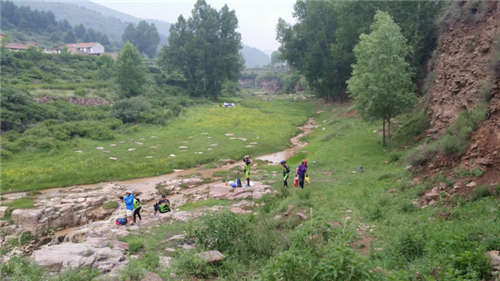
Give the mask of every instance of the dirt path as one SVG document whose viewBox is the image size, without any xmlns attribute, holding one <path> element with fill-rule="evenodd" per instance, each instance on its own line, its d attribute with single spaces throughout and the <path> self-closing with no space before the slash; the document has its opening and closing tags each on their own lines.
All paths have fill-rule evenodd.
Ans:
<svg viewBox="0 0 500 281">
<path fill-rule="evenodd" d="M 226 207 L 235 213 L 248 213 L 255 204 L 253 200 L 260 198 L 265 194 L 273 192 L 270 186 L 254 181 L 251 188 L 231 188 L 221 181 L 205 183 L 203 178 L 212 178 L 215 172 L 229 170 L 242 164 L 238 161 L 217 168 L 207 169 L 200 167 L 177 171 L 165 175 L 121 181 L 76 186 L 43 190 L 35 199 L 35 209 L 14 210 L 12 217 L 13 225 L 0 220 L 0 246 L 5 245 L 8 240 L 19 237 L 25 230 L 35 234 L 40 238 L 27 245 L 14 249 L 0 260 L 6 260 L 13 254 L 23 253 L 31 256 L 36 263 L 52 271 L 59 271 L 67 267 L 77 268 L 91 265 L 102 272 L 115 272 L 125 264 L 127 245 L 118 239 L 134 232 L 140 228 L 152 226 L 171 221 L 185 221 Z M 167 193 L 174 209 L 189 202 L 210 199 L 239 200 L 229 207 L 216 206 L 200 208 L 190 211 L 175 211 L 159 216 L 153 216 L 153 203 L 159 199 L 158 186 Z M 124 216 L 124 210 L 121 202 L 110 208 L 102 207 L 110 202 L 119 202 L 118 196 L 123 195 L 126 190 L 131 190 L 136 193 L 143 203 L 142 220 L 139 225 L 127 226 L 116 226 L 114 222 L 116 218 Z M 290 157 L 307 143 L 301 141 L 302 137 L 311 133 L 315 127 L 315 121 L 311 118 L 300 128 L 303 132 L 290 140 L 292 147 L 280 152 L 262 156 L 255 158 L 276 164 Z M 23 197 L 26 193 L 14 193 L 3 196 L 8 200 Z"/>
</svg>

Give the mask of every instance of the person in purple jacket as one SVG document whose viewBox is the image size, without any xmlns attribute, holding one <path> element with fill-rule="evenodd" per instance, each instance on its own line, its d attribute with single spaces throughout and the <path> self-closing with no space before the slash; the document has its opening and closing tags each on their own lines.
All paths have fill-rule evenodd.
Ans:
<svg viewBox="0 0 500 281">
<path fill-rule="evenodd" d="M 298 176 L 299 181 L 299 185 L 303 190 L 304 186 L 305 177 L 307 173 L 307 160 L 304 159 L 301 164 L 297 167 L 296 172 L 297 177 Z"/>
</svg>

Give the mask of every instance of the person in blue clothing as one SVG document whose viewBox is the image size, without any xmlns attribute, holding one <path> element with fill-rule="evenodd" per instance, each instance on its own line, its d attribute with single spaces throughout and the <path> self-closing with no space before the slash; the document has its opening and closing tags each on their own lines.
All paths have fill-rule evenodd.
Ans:
<svg viewBox="0 0 500 281">
<path fill-rule="evenodd" d="M 297 177 L 298 176 L 299 181 L 299 185 L 303 190 L 304 186 L 304 183 L 307 172 L 307 160 L 304 159 L 301 164 L 297 167 L 296 172 Z"/>
<path fill-rule="evenodd" d="M 134 196 L 131 190 L 127 190 L 126 195 L 125 197 L 120 197 L 120 199 L 124 201 L 126 209 L 127 222 L 132 222 L 132 218 L 134 211 Z"/>
</svg>

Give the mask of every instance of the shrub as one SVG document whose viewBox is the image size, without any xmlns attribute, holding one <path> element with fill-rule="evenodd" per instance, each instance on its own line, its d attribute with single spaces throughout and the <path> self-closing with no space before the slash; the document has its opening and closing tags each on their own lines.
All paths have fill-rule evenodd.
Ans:
<svg viewBox="0 0 500 281">
<path fill-rule="evenodd" d="M 129 259 L 127 266 L 123 269 L 123 270 L 120 275 L 120 280 L 122 280 L 139 281 L 143 279 L 145 272 L 142 266 L 138 260 L 134 258 Z"/>
<path fill-rule="evenodd" d="M 88 93 L 88 91 L 82 88 L 79 88 L 75 90 L 74 94 L 81 97 L 85 97 Z"/>
<path fill-rule="evenodd" d="M 112 108 L 112 115 L 125 123 L 133 123 L 140 122 L 145 112 L 151 109 L 151 104 L 142 97 L 133 97 L 131 98 L 125 99 L 118 101 L 114 104 Z"/>
<path fill-rule="evenodd" d="M 21 245 L 25 245 L 36 238 L 30 231 L 24 231 L 19 238 L 19 244 Z"/>
<path fill-rule="evenodd" d="M 489 262 L 486 256 L 482 247 L 472 250 L 466 250 L 460 253 L 450 256 L 449 259 L 451 262 L 452 267 L 445 273 L 445 280 L 489 280 L 490 276 L 490 267 Z"/>
<path fill-rule="evenodd" d="M 244 236 L 248 231 L 249 225 L 243 216 L 238 216 L 230 212 L 219 213 L 210 215 L 203 217 L 199 223 L 191 227 L 188 232 L 188 236 L 196 240 L 197 243 L 208 249 L 213 249 L 221 251 L 231 251 L 237 242 L 245 238 Z"/>
<path fill-rule="evenodd" d="M 172 266 L 176 272 L 180 275 L 185 275 L 192 276 L 205 279 L 215 274 L 216 270 L 200 258 L 192 253 L 185 251 L 181 251 L 175 258 L 174 262 Z"/>
<path fill-rule="evenodd" d="M 489 102 L 493 96 L 493 92 L 494 93 L 492 90 L 493 86 L 494 86 L 492 81 L 489 79 L 487 79 L 480 82 L 480 86 L 479 91 L 485 102 Z"/>
<path fill-rule="evenodd" d="M 426 243 L 426 237 L 422 232 L 415 229 L 407 229 L 403 230 L 393 243 L 392 248 L 395 254 L 394 258 L 398 259 L 402 259 L 408 262 L 412 261 L 419 257 L 423 256 Z"/>
<path fill-rule="evenodd" d="M 106 202 L 106 203 L 102 205 L 102 208 L 107 209 L 115 209 L 119 207 L 119 203 L 115 201 L 110 201 Z"/>
<path fill-rule="evenodd" d="M 143 237 L 135 236 L 131 236 L 126 239 L 128 244 L 128 249 L 131 254 L 134 254 L 138 252 L 144 248 L 144 239 Z"/>
<path fill-rule="evenodd" d="M 474 192 L 472 199 L 474 201 L 487 197 L 495 195 L 491 193 L 489 189 L 489 186 L 485 185 L 483 185 L 478 187 L 477 187 Z"/>
<path fill-rule="evenodd" d="M 464 153 L 468 145 L 468 141 L 472 132 L 477 129 L 479 123 L 485 118 L 487 111 L 487 104 L 482 104 L 470 111 L 465 111 L 461 112 L 456 120 L 449 128 L 446 134 L 436 143 L 439 151 L 449 156 L 453 156 L 458 157 Z"/>
<path fill-rule="evenodd" d="M 43 271 L 35 264 L 27 260 L 21 258 L 17 256 L 14 256 L 7 262 L 0 263 L 0 279 L 5 280 L 13 280 L 34 281 L 43 280 Z"/>
<path fill-rule="evenodd" d="M 312 257 L 309 251 L 292 249 L 283 252 L 276 256 L 267 263 L 263 269 L 259 279 L 262 280 L 286 280 L 291 281 L 298 280 L 296 281 L 310 280 L 313 267 Z"/>
<path fill-rule="evenodd" d="M 437 151 L 434 145 L 426 144 L 418 147 L 414 152 L 409 154 L 410 155 L 406 157 L 406 159 L 411 165 L 416 166 L 421 166 L 433 159 Z"/>
<path fill-rule="evenodd" d="M 360 280 L 374 280 L 373 274 L 369 271 L 365 261 L 350 247 L 346 246 L 345 244 L 333 243 L 329 243 L 326 256 L 320 259 L 312 279 L 318 281 L 341 280 L 353 280 L 351 281 Z"/>
<path fill-rule="evenodd" d="M 98 271 L 94 269 L 85 268 L 83 269 L 73 269 L 65 271 L 55 278 L 55 280 L 60 281 L 85 281 L 92 280 L 99 275 Z"/>
<path fill-rule="evenodd" d="M 405 142 L 421 135 L 428 129 L 430 125 L 429 118 L 427 114 L 427 107 L 419 106 L 409 114 L 406 115 L 401 118 L 401 126 L 397 130 L 395 134 L 396 140 L 400 142 Z"/>
</svg>

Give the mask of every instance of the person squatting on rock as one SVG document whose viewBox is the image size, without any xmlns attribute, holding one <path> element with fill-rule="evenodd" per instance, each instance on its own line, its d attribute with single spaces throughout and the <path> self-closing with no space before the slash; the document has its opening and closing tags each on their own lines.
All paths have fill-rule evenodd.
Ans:
<svg viewBox="0 0 500 281">
<path fill-rule="evenodd" d="M 246 155 L 243 160 L 243 161 L 245 164 L 244 169 L 245 177 L 247 182 L 246 187 L 250 187 L 250 176 L 251 162 L 248 155 Z"/>
<path fill-rule="evenodd" d="M 299 181 L 299 185 L 302 189 L 304 188 L 304 184 L 305 178 L 307 174 L 307 160 L 304 159 L 301 164 L 297 167 L 296 171 L 296 175 L 298 176 Z"/>
<path fill-rule="evenodd" d="M 132 221 L 132 217 L 134 212 L 134 198 L 133 194 L 131 190 L 127 190 L 126 195 L 125 197 L 121 196 L 119 198 L 124 201 L 125 204 L 127 221 L 128 222 Z"/>
<path fill-rule="evenodd" d="M 135 197 L 133 201 L 133 209 L 134 207 L 133 216 L 133 222 L 135 225 L 136 221 L 136 216 L 138 216 L 140 221 L 142 218 L 140 213 L 142 206 L 141 208 L 141 203 L 139 198 Z"/>
<path fill-rule="evenodd" d="M 285 160 L 284 160 L 280 162 L 280 163 L 282 167 L 283 179 L 283 185 L 284 187 L 288 187 L 288 181 L 290 170 L 290 169 L 287 164 Z"/>
<path fill-rule="evenodd" d="M 157 212 L 164 213 L 166 213 L 170 211 L 170 201 L 165 197 L 167 196 L 163 194 L 162 197 L 162 199 L 157 202 L 154 206 L 154 214 L 156 217 Z"/>
</svg>

